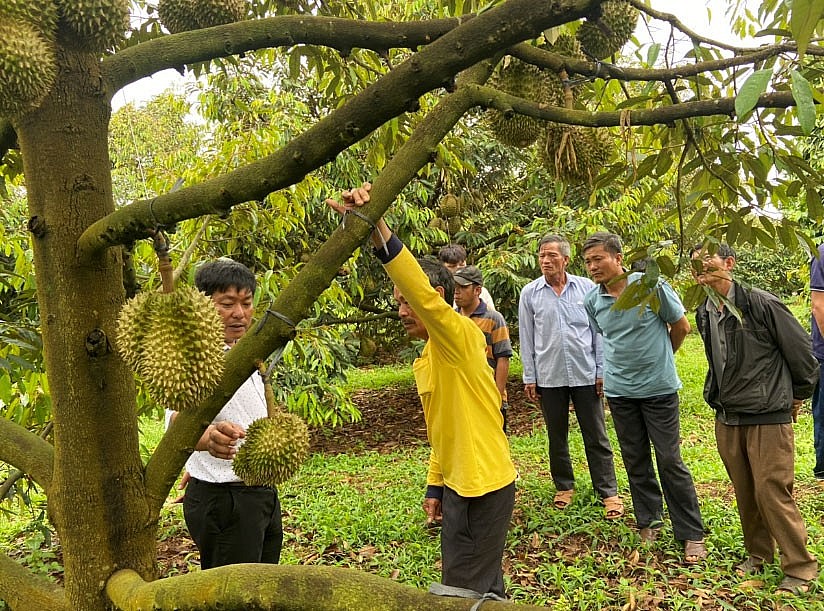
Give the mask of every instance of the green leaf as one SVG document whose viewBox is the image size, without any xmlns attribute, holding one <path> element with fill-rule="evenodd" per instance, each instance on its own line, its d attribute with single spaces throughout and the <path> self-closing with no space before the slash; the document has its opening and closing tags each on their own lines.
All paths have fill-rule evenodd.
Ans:
<svg viewBox="0 0 824 611">
<path fill-rule="evenodd" d="M 649 47 L 647 55 L 647 62 L 649 66 L 654 66 L 659 54 L 661 45 L 658 43 L 654 43 Z"/>
<path fill-rule="evenodd" d="M 824 10 L 824 0 L 793 0 L 791 7 L 790 28 L 798 45 L 798 51 L 801 56 L 807 51 L 806 50 L 816 26 Z"/>
<path fill-rule="evenodd" d="M 744 83 L 735 99 L 735 111 L 739 119 L 754 109 L 760 96 L 764 93 L 772 75 L 772 71 L 768 69 L 754 71 L 747 79 Z"/>
<path fill-rule="evenodd" d="M 792 94 L 797 106 L 797 112 L 799 123 L 805 135 L 810 135 L 815 127 L 816 119 L 816 111 L 813 96 L 812 88 L 808 80 L 796 70 L 791 71 L 792 89 Z"/>
</svg>

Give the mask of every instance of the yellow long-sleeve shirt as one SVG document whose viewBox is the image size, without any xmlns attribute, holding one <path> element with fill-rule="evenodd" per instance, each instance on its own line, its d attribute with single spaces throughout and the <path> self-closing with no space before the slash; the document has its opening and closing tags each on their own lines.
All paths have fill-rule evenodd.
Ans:
<svg viewBox="0 0 824 611">
<path fill-rule="evenodd" d="M 486 343 L 482 332 L 472 320 L 457 313 L 430 284 L 428 278 L 409 251 L 393 235 L 388 252 L 381 257 L 387 272 L 405 299 L 426 327 L 429 337 L 421 355 L 413 365 L 418 392 L 422 403 L 431 453 L 427 484 L 438 486 L 446 485 L 462 496 L 474 498 L 502 488 L 515 481 L 516 473 L 510 455 L 508 439 L 502 429 L 503 420 L 500 410 L 500 395 L 486 360 Z"/>
</svg>

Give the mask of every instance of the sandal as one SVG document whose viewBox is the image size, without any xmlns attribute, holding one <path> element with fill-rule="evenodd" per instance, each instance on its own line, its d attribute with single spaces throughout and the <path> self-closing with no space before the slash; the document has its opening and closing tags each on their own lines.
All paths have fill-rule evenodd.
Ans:
<svg viewBox="0 0 824 611">
<path fill-rule="evenodd" d="M 802 595 L 808 593 L 810 589 L 810 581 L 789 576 L 785 576 L 776 589 L 776 594 L 785 594 Z"/>
<path fill-rule="evenodd" d="M 763 561 L 759 558 L 751 556 L 737 565 L 735 568 L 736 572 L 741 578 L 761 571 L 763 567 Z"/>
<path fill-rule="evenodd" d="M 603 502 L 605 510 L 605 518 L 608 520 L 614 520 L 620 518 L 624 515 L 624 507 L 622 499 L 618 496 L 612 496 L 603 499 Z"/>
<path fill-rule="evenodd" d="M 573 497 L 574 493 L 574 489 L 570 489 L 568 490 L 558 490 L 555 495 L 553 503 L 555 508 L 560 510 L 564 509 L 571 504 Z"/>
<path fill-rule="evenodd" d="M 639 530 L 639 536 L 643 545 L 652 545 L 657 539 L 663 526 L 663 521 L 656 519 L 651 522 L 647 527 L 644 527 Z"/>
<path fill-rule="evenodd" d="M 687 540 L 685 542 L 684 555 L 684 563 L 688 565 L 693 565 L 698 563 L 707 558 L 708 553 L 704 541 L 695 541 Z"/>
</svg>

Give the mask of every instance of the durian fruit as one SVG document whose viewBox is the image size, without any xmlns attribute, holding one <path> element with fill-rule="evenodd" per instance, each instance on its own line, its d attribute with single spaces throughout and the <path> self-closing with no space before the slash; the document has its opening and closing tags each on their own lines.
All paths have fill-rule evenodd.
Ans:
<svg viewBox="0 0 824 611">
<path fill-rule="evenodd" d="M 242 21 L 248 17 L 249 8 L 245 0 L 195 0 L 195 4 L 197 9 L 197 19 L 200 27 L 204 28 Z"/>
<path fill-rule="evenodd" d="M 454 235 L 456 233 L 461 230 L 462 226 L 461 218 L 457 217 L 452 217 L 447 220 L 447 228 L 449 233 Z"/>
<path fill-rule="evenodd" d="M 74 41 L 79 48 L 94 51 L 104 51 L 117 45 L 123 38 L 130 25 L 130 0 L 58 0 L 61 21 L 74 36 Z"/>
<path fill-rule="evenodd" d="M 445 194 L 439 202 L 438 207 L 439 216 L 446 219 L 458 216 L 461 211 L 461 203 L 458 197 L 450 193 Z"/>
<path fill-rule="evenodd" d="M 597 60 L 602 60 L 620 51 L 633 34 L 639 15 L 639 10 L 624 0 L 607 0 L 600 5 L 600 17 L 594 21 L 588 19 L 583 22 L 576 33 L 576 37 L 580 41 L 583 52 L 587 55 Z"/>
<path fill-rule="evenodd" d="M 269 417 L 256 420 L 247 428 L 245 439 L 233 460 L 232 467 L 236 475 L 242 479 L 248 486 L 277 486 L 293 476 L 307 456 L 309 448 L 308 428 L 303 420 L 295 414 L 279 412 Z"/>
<path fill-rule="evenodd" d="M 447 223 L 445 219 L 435 216 L 430 221 L 428 224 L 429 228 L 438 229 L 445 232 L 447 231 Z"/>
<path fill-rule="evenodd" d="M 198 22 L 196 4 L 195 0 L 159 0 L 157 7 L 160 21 L 172 34 L 199 29 L 200 26 Z"/>
<path fill-rule="evenodd" d="M 58 9 L 55 0 L 3 0 L 0 4 L 0 23 L 15 20 L 26 22 L 45 35 L 47 40 L 51 41 L 56 33 L 58 14 Z"/>
<path fill-rule="evenodd" d="M 162 406 L 177 411 L 194 407 L 216 388 L 222 376 L 224 361 L 224 326 L 211 298 L 192 287 L 183 287 L 169 293 L 141 293 L 124 305 L 118 317 L 116 345 L 123 359 L 145 384 L 151 396 Z"/>
<path fill-rule="evenodd" d="M 56 78 L 57 68 L 55 48 L 33 24 L 23 21 L 1 19 L 0 24 L 0 116 L 10 118 L 37 106 L 50 91 Z"/>
<path fill-rule="evenodd" d="M 544 165 L 558 180 L 567 184 L 591 183 L 611 157 L 613 143 L 607 129 L 566 125 L 550 122 L 547 125 L 545 141 L 539 152 L 539 157 Z"/>
<path fill-rule="evenodd" d="M 535 66 L 510 57 L 508 64 L 499 66 L 499 70 L 491 80 L 491 84 L 503 92 L 535 102 L 548 102 L 548 86 L 546 73 Z M 504 144 L 521 148 L 525 148 L 535 142 L 543 131 L 543 121 L 530 117 L 513 113 L 506 113 L 496 110 L 489 110 L 486 114 L 487 124 L 494 137 Z"/>
<path fill-rule="evenodd" d="M 245 438 L 233 460 L 232 466 L 235 474 L 250 486 L 276 486 L 292 477 L 306 457 L 309 449 L 309 438 L 308 429 L 304 421 L 296 415 L 282 412 L 276 404 L 269 376 L 261 363 L 260 370 L 264 385 L 264 392 L 268 417 L 256 420 L 247 428 Z"/>
</svg>

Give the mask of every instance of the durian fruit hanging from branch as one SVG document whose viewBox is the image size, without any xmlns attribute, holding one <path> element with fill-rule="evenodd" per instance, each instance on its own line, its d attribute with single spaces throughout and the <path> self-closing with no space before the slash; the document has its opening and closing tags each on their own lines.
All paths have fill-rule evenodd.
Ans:
<svg viewBox="0 0 824 611">
<path fill-rule="evenodd" d="M 546 128 L 546 135 L 543 146 L 539 151 L 539 157 L 546 168 L 556 179 L 567 184 L 591 183 L 601 170 L 608 162 L 612 154 L 613 141 L 607 128 L 595 128 L 560 124 L 549 121 Z"/>
<path fill-rule="evenodd" d="M 249 7 L 247 0 L 158 0 L 158 13 L 161 23 L 172 33 L 177 33 L 242 21 L 248 17 Z"/>
<path fill-rule="evenodd" d="M 125 32 L 130 28 L 130 0 L 56 0 L 60 17 L 60 27 L 70 36 L 66 37 L 78 48 L 90 51 L 101 52 L 114 47 L 124 38 Z"/>
<path fill-rule="evenodd" d="M 274 487 L 286 481 L 296 473 L 308 454 L 309 448 L 309 440 L 308 427 L 299 416 L 281 411 L 275 401 L 269 374 L 261 364 L 259 368 L 264 385 L 268 417 L 256 420 L 247 428 L 245 438 L 233 460 L 232 467 L 235 473 L 239 477 L 249 486 L 267 486 Z"/>
<path fill-rule="evenodd" d="M 547 103 L 549 94 L 547 74 L 539 68 L 512 57 L 507 57 L 500 64 L 490 80 L 490 84 L 501 91 L 537 103 Z M 524 148 L 534 143 L 543 132 L 544 121 L 512 112 L 503 112 L 491 108 L 486 114 L 486 123 L 492 134 L 497 140 L 506 145 Z"/>
<path fill-rule="evenodd" d="M 191 286 L 174 289 L 171 264 L 168 255 L 168 243 L 161 231 L 155 234 L 155 248 L 158 254 L 160 272 L 163 283 L 163 292 L 141 292 L 126 303 L 119 314 L 117 324 L 116 345 L 121 356 L 143 382 L 152 398 L 161 406 L 178 411 L 193 408 L 215 390 L 222 376 L 224 364 L 224 326 L 211 298 Z"/>
<path fill-rule="evenodd" d="M 7 18 L 7 11 L 10 7 L 4 6 L 0 11 L 0 117 L 12 118 L 37 107 L 52 89 L 57 72 L 57 62 L 53 34 L 49 34 L 48 30 L 51 26 L 47 23 L 18 18 Z"/>
<path fill-rule="evenodd" d="M 3 0 L 0 4 L 0 24 L 15 20 L 27 23 L 44 35 L 49 42 L 53 42 L 56 33 L 58 17 L 58 8 L 55 0 Z"/>
<path fill-rule="evenodd" d="M 461 202 L 460 198 L 451 193 L 446 193 L 440 200 L 438 204 L 438 210 L 439 216 L 445 219 L 450 219 L 461 214 L 462 210 Z"/>
<path fill-rule="evenodd" d="M 605 59 L 620 51 L 633 34 L 639 15 L 639 10 L 624 0 L 607 0 L 600 5 L 600 12 L 596 20 L 587 18 L 581 25 L 576 33 L 578 39 L 585 54 L 594 59 L 599 60 Z"/>
</svg>

